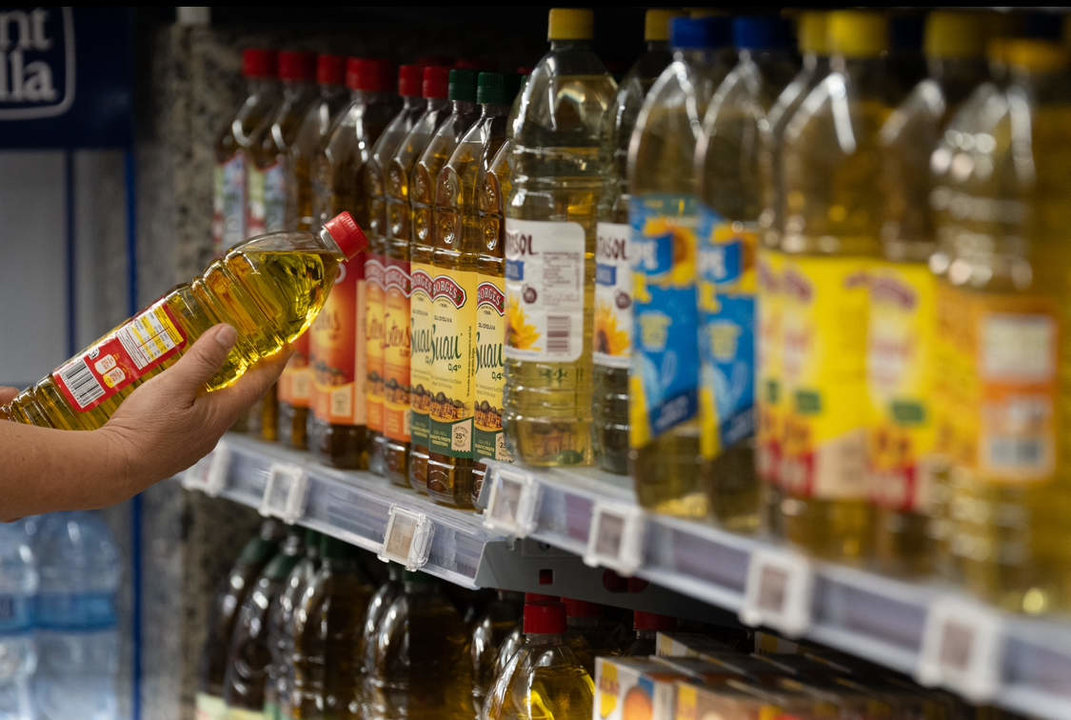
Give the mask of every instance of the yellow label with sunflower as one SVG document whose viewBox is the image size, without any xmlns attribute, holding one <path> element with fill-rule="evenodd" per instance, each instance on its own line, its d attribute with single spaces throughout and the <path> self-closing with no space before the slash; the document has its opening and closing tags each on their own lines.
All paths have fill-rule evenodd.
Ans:
<svg viewBox="0 0 1071 720">
<path fill-rule="evenodd" d="M 782 361 L 786 407 L 781 482 L 786 491 L 797 496 L 830 499 L 866 499 L 866 452 L 868 412 L 866 366 L 867 347 L 869 259 L 859 258 L 786 256 L 782 280 Z"/>
<path fill-rule="evenodd" d="M 756 461 L 758 474 L 765 482 L 778 485 L 784 418 L 784 404 L 782 358 L 782 300 L 780 288 L 785 257 L 780 251 L 762 248 L 758 252 L 757 337 L 756 359 L 757 367 L 756 390 L 757 419 L 756 438 Z"/>
<path fill-rule="evenodd" d="M 612 368 L 627 369 L 631 362 L 632 332 L 632 274 L 629 253 L 629 237 L 632 229 L 628 224 L 610 223 L 597 223 L 595 305 L 595 330 L 593 359 L 596 364 Z"/>
</svg>

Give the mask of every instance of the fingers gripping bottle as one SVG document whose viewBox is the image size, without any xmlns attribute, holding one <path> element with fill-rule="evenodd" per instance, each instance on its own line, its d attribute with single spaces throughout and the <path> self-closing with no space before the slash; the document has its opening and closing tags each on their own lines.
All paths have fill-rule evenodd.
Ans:
<svg viewBox="0 0 1071 720">
<path fill-rule="evenodd" d="M 669 22 L 682 13 L 673 10 L 648 9 L 645 18 L 646 52 L 638 59 L 620 83 L 613 107 L 606 120 L 610 125 L 607 138 L 613 152 L 615 178 L 618 184 L 608 222 L 600 222 L 597 227 L 595 307 L 594 328 L 594 399 L 593 410 L 595 451 L 598 464 L 603 470 L 627 475 L 629 451 L 629 421 L 628 369 L 631 361 L 632 311 L 632 280 L 628 245 L 629 241 L 627 167 L 628 146 L 640 110 L 648 91 L 672 59 L 669 43 Z"/>
<path fill-rule="evenodd" d="M 711 17 L 699 19 L 677 18 L 671 26 L 674 59 L 649 92 L 634 130 L 629 153 L 630 214 L 634 314 L 630 420 L 634 483 L 641 505 L 665 514 L 702 518 L 709 515 L 708 491 L 701 466 L 698 419 L 699 369 L 698 365 L 697 268 L 698 191 L 694 170 L 695 151 L 707 103 L 731 68 L 728 47 L 730 26 L 727 18 Z"/>
<path fill-rule="evenodd" d="M 550 51 L 534 69 L 523 92 L 514 134 L 511 160 L 512 190 L 506 213 L 507 340 L 505 350 L 505 431 L 515 453 L 522 462 L 538 466 L 592 464 L 591 427 L 592 400 L 591 353 L 595 269 L 596 221 L 608 216 L 613 169 L 603 121 L 616 93 L 615 83 L 592 50 L 593 16 L 591 10 L 551 9 L 549 27 Z"/>
<path fill-rule="evenodd" d="M 13 421 L 71 430 L 91 430 L 101 427 L 133 390 L 174 363 L 200 335 L 218 323 L 229 323 L 237 330 L 238 340 L 221 369 L 205 386 L 210 391 L 233 385 L 257 361 L 275 355 L 307 329 L 321 310 L 342 264 L 349 258 L 358 257 L 368 242 L 348 212 L 329 221 L 319 233 L 287 232 L 255 237 L 235 247 L 190 283 L 177 286 L 147 308 L 101 338 L 13 400 L 6 409 Z"/>
<path fill-rule="evenodd" d="M 866 397 L 866 355 L 869 271 L 879 250 L 879 224 L 882 200 L 878 191 L 881 163 L 879 132 L 888 112 L 883 92 L 884 64 L 882 56 L 888 45 L 886 21 L 882 15 L 863 11 L 840 11 L 830 14 L 831 73 L 809 94 L 786 128 L 784 149 L 785 217 L 781 247 L 786 256 L 782 279 L 782 352 L 786 414 L 781 479 L 787 499 L 781 503 L 787 539 L 823 558 L 860 562 L 868 553 L 872 531 L 865 476 L 867 424 Z"/>
<path fill-rule="evenodd" d="M 338 113 L 345 108 L 348 98 L 344 84 L 344 59 L 338 56 L 320 55 L 317 59 L 317 80 L 319 87 L 319 96 L 307 110 L 289 147 L 286 182 L 288 198 L 286 214 L 286 227 L 309 231 L 315 227 L 314 223 L 312 162 L 318 156 L 322 143 Z M 279 410 L 278 439 L 298 449 L 306 449 L 312 382 L 312 370 L 309 364 L 309 333 L 304 333 L 290 345 L 293 353 L 278 382 Z"/>
<path fill-rule="evenodd" d="M 774 16 L 738 17 L 733 22 L 734 43 L 741 59 L 717 90 L 708 108 L 696 150 L 696 170 L 700 201 L 698 284 L 700 379 L 700 448 L 706 470 L 710 471 L 711 509 L 720 523 L 733 530 L 751 532 L 759 527 L 761 491 L 755 472 L 755 299 L 757 288 L 758 221 L 764 203 L 758 169 L 760 140 L 766 129 L 766 113 L 796 71 L 788 49 L 788 23 Z"/>
</svg>

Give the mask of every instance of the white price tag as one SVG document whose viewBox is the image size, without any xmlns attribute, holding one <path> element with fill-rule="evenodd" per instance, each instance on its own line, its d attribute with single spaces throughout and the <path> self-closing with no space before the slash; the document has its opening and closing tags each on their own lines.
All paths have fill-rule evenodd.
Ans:
<svg viewBox="0 0 1071 720">
<path fill-rule="evenodd" d="M 941 684 L 978 703 L 989 702 L 995 698 L 1000 688 L 1003 646 L 1003 621 L 996 611 L 969 600 L 948 596 L 939 598 L 931 605 L 924 630 L 917 674 L 919 681 L 927 685 Z"/>
<path fill-rule="evenodd" d="M 182 484 L 185 489 L 192 490 L 199 490 L 211 497 L 217 497 L 226 486 L 231 463 L 231 451 L 225 440 L 221 439 L 212 452 L 185 473 Z"/>
<path fill-rule="evenodd" d="M 501 465 L 491 468 L 491 477 L 484 481 L 492 483 L 487 509 L 484 515 L 484 525 L 490 529 L 503 531 L 515 537 L 524 538 L 535 529 L 535 517 L 538 509 L 539 495 L 539 486 L 528 472 L 522 469 Z"/>
<path fill-rule="evenodd" d="M 643 544 L 646 527 L 643 512 L 635 506 L 615 503 L 596 502 L 594 507 L 587 549 L 583 559 L 586 564 L 593 567 L 604 566 L 612 569 L 624 575 L 632 575 L 643 563 Z"/>
<path fill-rule="evenodd" d="M 276 517 L 292 525 L 303 517 L 307 498 L 308 482 L 307 474 L 300 466 L 290 463 L 273 463 L 269 469 L 268 479 L 259 509 L 260 514 L 266 517 Z"/>
<path fill-rule="evenodd" d="M 429 558 L 434 529 L 433 523 L 425 514 L 395 505 L 391 507 L 383 544 L 378 557 L 385 562 L 393 562 L 403 565 L 407 570 L 416 571 L 425 565 Z"/>
<path fill-rule="evenodd" d="M 750 562 L 744 601 L 740 614 L 741 620 L 747 625 L 767 625 L 792 637 L 804 633 L 811 623 L 815 569 L 810 561 L 800 553 L 788 549 L 774 548 L 760 548 L 754 552 Z"/>
</svg>

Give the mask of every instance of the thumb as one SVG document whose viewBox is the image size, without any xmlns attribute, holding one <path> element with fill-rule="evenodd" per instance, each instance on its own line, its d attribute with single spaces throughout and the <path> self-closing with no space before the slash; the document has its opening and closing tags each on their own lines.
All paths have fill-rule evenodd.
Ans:
<svg viewBox="0 0 1071 720">
<path fill-rule="evenodd" d="M 237 332 L 231 325 L 219 324 L 206 331 L 172 367 L 162 374 L 183 398 L 192 400 L 210 379 L 219 371 L 237 340 Z"/>
<path fill-rule="evenodd" d="M 18 388 L 6 386 L 0 386 L 0 405 L 4 405 L 10 402 L 18 395 L 20 391 Z"/>
</svg>

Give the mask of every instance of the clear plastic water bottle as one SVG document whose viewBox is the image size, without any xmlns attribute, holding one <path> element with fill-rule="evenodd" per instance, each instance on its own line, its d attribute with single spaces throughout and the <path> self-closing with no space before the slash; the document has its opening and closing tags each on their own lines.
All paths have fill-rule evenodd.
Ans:
<svg viewBox="0 0 1071 720">
<path fill-rule="evenodd" d="M 72 512 L 48 516 L 39 528 L 35 543 L 40 580 L 36 606 L 36 620 L 38 627 L 39 665 L 35 680 L 35 699 L 40 720 L 113 720 L 117 713 L 116 679 L 119 659 L 116 604 L 116 595 L 121 573 L 120 556 L 111 532 L 100 515 L 92 512 Z"/>
<path fill-rule="evenodd" d="M 20 524 L 0 524 L 0 720 L 31 720 L 35 717 L 32 700 L 31 683 L 37 660 L 33 632 L 33 599 L 38 587 L 38 575 L 25 528 Z"/>
</svg>

